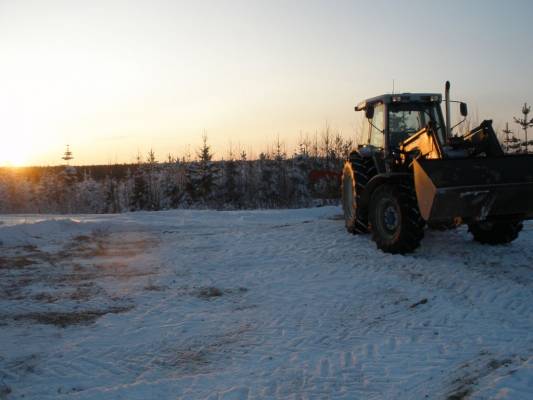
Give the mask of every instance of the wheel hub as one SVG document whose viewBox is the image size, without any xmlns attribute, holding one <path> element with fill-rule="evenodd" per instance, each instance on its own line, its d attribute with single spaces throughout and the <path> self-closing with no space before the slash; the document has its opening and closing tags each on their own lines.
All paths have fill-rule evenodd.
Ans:
<svg viewBox="0 0 533 400">
<path fill-rule="evenodd" d="M 399 220 L 398 212 L 395 206 L 390 205 L 384 209 L 384 224 L 386 229 L 390 231 L 393 231 L 397 228 Z"/>
</svg>

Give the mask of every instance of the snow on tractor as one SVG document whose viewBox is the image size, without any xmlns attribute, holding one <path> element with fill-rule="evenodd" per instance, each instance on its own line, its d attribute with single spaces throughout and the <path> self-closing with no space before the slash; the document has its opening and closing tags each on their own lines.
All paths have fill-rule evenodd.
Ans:
<svg viewBox="0 0 533 400">
<path fill-rule="evenodd" d="M 365 113 L 365 143 L 352 152 L 345 163 L 342 176 L 342 200 L 346 230 L 355 234 L 370 232 L 378 248 L 389 253 L 409 253 L 416 249 L 424 235 L 424 227 L 449 228 L 465 223 L 476 241 L 487 244 L 500 244 L 514 241 L 521 230 L 523 220 L 533 218 L 533 155 L 505 155 L 492 127 L 492 121 L 486 120 L 463 136 L 452 135 L 450 120 L 449 82 L 446 82 L 445 99 L 446 123 L 441 110 L 442 95 L 438 94 L 412 93 L 382 95 L 362 102 L 354 108 Z M 466 119 L 468 106 L 460 102 L 460 114 Z"/>
</svg>

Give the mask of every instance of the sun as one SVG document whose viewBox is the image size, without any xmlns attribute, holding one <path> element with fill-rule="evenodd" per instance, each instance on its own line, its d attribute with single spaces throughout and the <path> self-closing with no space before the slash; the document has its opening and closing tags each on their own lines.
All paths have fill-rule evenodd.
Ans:
<svg viewBox="0 0 533 400">
<path fill-rule="evenodd" d="M 12 154 L 8 156 L 10 157 L 5 158 L 4 165 L 9 166 L 18 167 L 26 165 L 27 161 L 27 159 L 24 155 L 19 153 L 20 154 Z"/>
<path fill-rule="evenodd" d="M 22 139 L 17 138 L 8 138 L 5 142 L 0 145 L 0 166 L 6 166 L 17 167 L 26 165 L 29 160 L 27 146 L 27 144 L 24 144 Z"/>
</svg>

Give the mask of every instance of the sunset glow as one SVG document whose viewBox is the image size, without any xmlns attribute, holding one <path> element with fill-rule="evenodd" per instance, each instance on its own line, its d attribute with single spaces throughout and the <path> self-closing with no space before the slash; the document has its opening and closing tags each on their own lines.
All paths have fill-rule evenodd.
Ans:
<svg viewBox="0 0 533 400">
<path fill-rule="evenodd" d="M 31 160 L 30 153 L 31 149 L 29 144 L 31 141 L 31 137 L 19 136 L 9 137 L 3 138 L 3 142 L 0 146 L 0 166 L 22 166 L 32 162 Z"/>
<path fill-rule="evenodd" d="M 509 123 L 525 101 L 533 102 L 533 80 L 524 80 L 533 65 L 533 53 L 523 54 L 518 61 L 516 49 L 532 47 L 533 38 L 528 29 L 527 12 L 518 13 L 500 2 L 484 1 L 442 3 L 417 1 L 405 4 L 380 1 L 302 2 L 210 1 L 190 2 L 70 1 L 24 2 L 0 0 L 0 135 L 6 139 L 0 149 L 0 165 L 59 165 L 66 144 L 70 144 L 77 164 L 132 162 L 138 153 L 146 154 L 152 147 L 159 159 L 195 152 L 205 131 L 217 158 L 226 157 L 230 145 L 259 153 L 280 137 L 290 153 L 297 145 L 300 135 L 318 135 L 326 125 L 352 139 L 361 123 L 352 107 L 362 99 L 391 91 L 394 79 L 396 91 L 442 92 L 444 80 L 452 80 L 452 97 L 466 101 L 476 119 L 493 119 L 497 128 Z M 501 20 L 514 20 L 512 26 L 502 28 Z M 470 32 L 484 32 L 482 42 Z M 531 3 L 525 2 L 520 7 L 531 11 Z M 376 22 L 390 30 L 376 29 Z"/>
<path fill-rule="evenodd" d="M 22 166 L 28 164 L 30 161 L 26 154 L 24 154 L 24 150 L 20 146 L 16 147 L 13 146 L 14 152 L 9 154 L 8 149 L 2 149 L 2 153 L 0 155 L 1 165 L 6 166 Z"/>
</svg>

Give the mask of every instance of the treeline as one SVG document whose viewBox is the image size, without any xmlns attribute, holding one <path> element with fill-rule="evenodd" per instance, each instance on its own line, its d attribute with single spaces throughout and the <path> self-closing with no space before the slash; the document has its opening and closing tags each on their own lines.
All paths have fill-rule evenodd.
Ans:
<svg viewBox="0 0 533 400">
<path fill-rule="evenodd" d="M 226 160 L 213 161 L 213 155 L 205 137 L 195 160 L 177 159 L 168 156 L 166 161 L 159 162 L 152 150 L 144 157 L 138 157 L 136 164 L 84 167 L 48 167 L 21 169 L 0 169 L 0 213 L 115 213 L 144 210 L 160 210 L 180 208 L 245 209 L 266 208 L 293 208 L 335 202 L 339 199 L 339 178 L 333 174 L 312 174 L 311 171 L 340 171 L 344 160 L 353 147 L 352 141 L 343 139 L 340 134 L 333 135 L 326 131 L 319 140 L 303 139 L 294 153 L 288 156 L 279 140 L 270 151 L 262 152 L 256 160 L 248 160 L 244 150 L 238 154 L 230 153 Z"/>
</svg>

